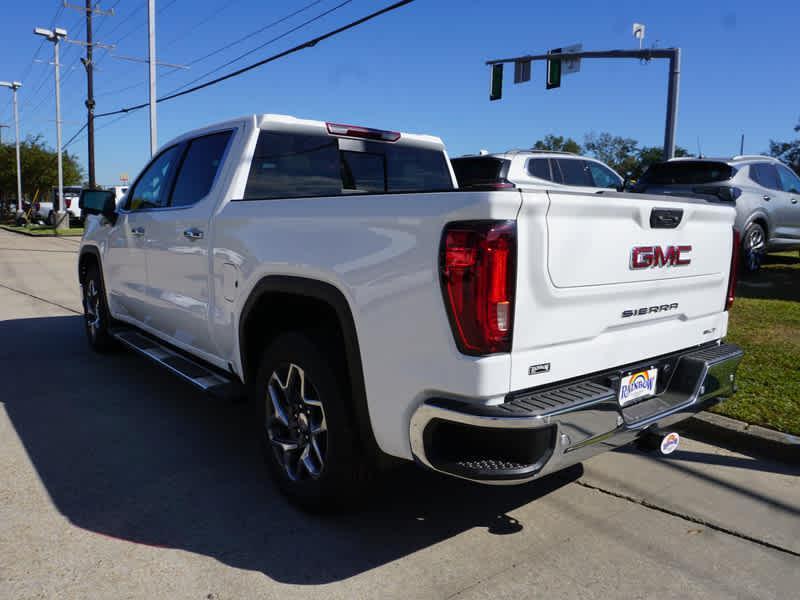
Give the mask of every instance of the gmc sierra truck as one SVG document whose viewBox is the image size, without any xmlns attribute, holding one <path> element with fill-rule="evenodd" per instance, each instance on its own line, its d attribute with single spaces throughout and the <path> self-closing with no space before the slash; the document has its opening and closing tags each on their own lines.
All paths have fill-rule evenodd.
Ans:
<svg viewBox="0 0 800 600">
<path fill-rule="evenodd" d="M 226 122 L 184 135 L 164 145 L 117 204 L 113 192 L 85 191 L 80 201 L 88 217 L 78 265 L 89 345 L 100 353 L 124 344 L 202 389 L 220 395 L 247 393 L 254 403 L 255 423 L 271 472 L 284 493 L 303 506 L 322 508 L 347 501 L 367 475 L 392 457 L 414 461 L 435 471 L 483 483 L 524 483 L 644 436 L 653 436 L 733 393 L 742 350 L 724 341 L 735 284 L 735 209 L 700 199 L 523 188 L 481 191 L 458 190 L 445 148 L 439 138 L 263 114 Z"/>
</svg>

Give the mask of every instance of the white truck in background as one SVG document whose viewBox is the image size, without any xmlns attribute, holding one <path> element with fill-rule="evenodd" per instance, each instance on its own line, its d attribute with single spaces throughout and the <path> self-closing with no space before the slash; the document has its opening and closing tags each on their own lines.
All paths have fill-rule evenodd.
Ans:
<svg viewBox="0 0 800 600">
<path fill-rule="evenodd" d="M 88 216 L 78 264 L 89 344 L 99 352 L 122 342 L 200 388 L 218 394 L 245 389 L 256 406 L 255 427 L 276 482 L 291 499 L 307 507 L 328 507 L 354 498 L 365 475 L 389 456 L 410 460 L 442 473 L 485 483 L 521 483 L 572 465 L 595 454 L 660 431 L 732 394 L 742 350 L 724 341 L 735 284 L 734 209 L 711 202 L 611 192 L 600 194 L 521 188 L 493 191 L 458 191 L 443 144 L 439 138 L 271 115 L 258 115 L 220 123 L 182 136 L 166 144 L 133 183 L 122 205 L 117 208 L 113 192 L 86 191 L 80 200 Z"/>
</svg>

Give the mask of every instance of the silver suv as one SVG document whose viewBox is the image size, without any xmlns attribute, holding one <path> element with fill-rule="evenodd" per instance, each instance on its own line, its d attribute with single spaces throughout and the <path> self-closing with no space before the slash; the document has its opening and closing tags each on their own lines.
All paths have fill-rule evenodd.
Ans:
<svg viewBox="0 0 800 600">
<path fill-rule="evenodd" d="M 714 201 L 734 203 L 737 211 L 735 226 L 742 234 L 741 254 L 744 266 L 751 271 L 758 270 L 764 253 L 775 251 L 800 249 L 800 177 L 778 160 L 767 156 L 752 155 L 721 159 L 703 158 L 680 158 L 652 165 L 635 185 L 633 191 L 667 195 L 698 196 Z"/>
<path fill-rule="evenodd" d="M 545 186 L 549 189 L 560 188 L 571 188 L 586 191 L 613 189 L 622 189 L 624 179 L 612 169 L 598 160 L 566 152 L 559 152 L 535 150 L 513 150 L 502 153 L 461 156 L 451 160 L 460 188 L 488 188 L 519 187 L 528 188 Z"/>
</svg>

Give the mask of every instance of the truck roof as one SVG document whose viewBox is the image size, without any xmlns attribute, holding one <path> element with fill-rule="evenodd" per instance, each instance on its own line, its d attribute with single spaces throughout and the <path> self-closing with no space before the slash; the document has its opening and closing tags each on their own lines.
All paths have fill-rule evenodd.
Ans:
<svg viewBox="0 0 800 600">
<path fill-rule="evenodd" d="M 162 148 L 196 136 L 222 129 L 239 126 L 249 121 L 256 127 L 260 129 L 267 129 L 293 131 L 327 132 L 328 122 L 319 120 L 303 119 L 288 115 L 264 113 L 250 115 L 219 122 L 189 131 L 168 141 Z M 444 144 L 441 138 L 432 135 L 397 132 L 401 135 L 398 141 L 393 143 L 438 149 L 444 149 Z"/>
</svg>

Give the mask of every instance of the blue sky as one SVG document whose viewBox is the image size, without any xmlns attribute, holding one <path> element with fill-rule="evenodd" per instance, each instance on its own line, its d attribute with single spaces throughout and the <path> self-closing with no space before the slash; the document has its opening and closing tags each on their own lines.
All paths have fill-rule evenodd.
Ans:
<svg viewBox="0 0 800 600">
<path fill-rule="evenodd" d="M 765 152 L 770 138 L 789 139 L 800 115 L 799 29 L 800 2 L 680 1 L 557 2 L 466 0 L 418 0 L 410 5 L 310 49 L 198 93 L 158 105 L 159 143 L 190 129 L 243 114 L 269 112 L 442 136 L 452 156 L 487 148 L 494 151 L 527 146 L 550 132 L 582 140 L 585 133 L 607 131 L 656 146 L 663 141 L 667 62 L 585 61 L 581 73 L 564 77 L 561 89 L 545 91 L 543 63 L 534 64 L 532 82 L 514 86 L 507 71 L 503 101 L 489 103 L 487 59 L 542 51 L 579 42 L 587 49 L 634 48 L 631 25 L 635 20 L 647 24 L 646 45 L 682 47 L 683 59 L 677 142 L 696 153 L 699 138 L 704 155 L 737 154 L 740 135 L 745 134 L 745 152 Z M 85 36 L 80 12 L 58 8 L 61 0 L 31 0 L 4 3 L 0 79 L 23 79 L 21 122 L 24 135 L 40 133 L 54 146 L 55 134 L 51 45 L 41 46 L 31 29 L 56 22 L 78 40 Z M 158 60 L 185 64 L 307 5 L 312 0 L 157 0 Z M 115 17 L 95 17 L 95 41 L 118 44 L 113 52 L 98 51 L 95 84 L 98 113 L 146 101 L 146 66 L 110 56 L 146 56 L 146 0 L 102 0 L 101 8 L 115 7 Z M 97 182 L 111 186 L 123 172 L 133 177 L 149 158 L 148 113 L 143 109 L 124 118 L 97 120 Z M 344 1 L 322 0 L 296 16 L 185 70 L 159 69 L 159 96 Z M 327 16 L 223 69 L 221 73 L 257 60 L 390 4 L 392 0 L 353 0 Z M 79 61 L 80 46 L 63 45 L 62 103 L 65 142 L 84 124 L 85 73 Z M 0 89 L 0 123 L 11 124 L 10 92 Z M 86 139 L 81 136 L 69 148 L 86 165 Z"/>
</svg>

